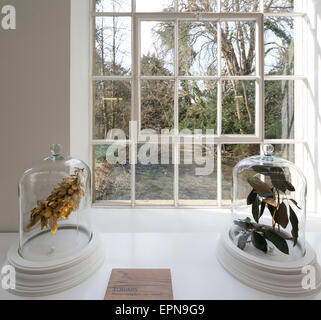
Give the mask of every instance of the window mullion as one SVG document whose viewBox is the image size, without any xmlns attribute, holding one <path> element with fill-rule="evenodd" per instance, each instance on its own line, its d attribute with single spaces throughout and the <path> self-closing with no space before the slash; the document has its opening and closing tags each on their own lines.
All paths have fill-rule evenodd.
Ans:
<svg viewBox="0 0 321 320">
<path fill-rule="evenodd" d="M 136 188 L 136 169 L 137 147 L 137 138 L 138 134 L 137 130 L 140 126 L 139 116 L 140 84 L 139 74 L 140 70 L 140 58 L 139 60 L 140 52 L 140 22 L 134 14 L 132 16 L 132 72 L 133 76 L 132 87 L 132 96 L 131 117 L 132 121 L 136 122 L 135 128 L 130 128 L 130 139 L 131 143 L 130 147 L 131 159 L 131 206 L 135 208 Z"/>
<path fill-rule="evenodd" d="M 218 145 L 217 143 L 217 195 L 218 207 L 221 207 L 222 205 L 222 165 L 221 148 L 222 146 L 220 142 Z"/>
<path fill-rule="evenodd" d="M 256 81 L 256 119 L 255 130 L 256 134 L 263 143 L 264 139 L 264 107 L 264 22 L 264 18 L 263 13 L 256 21 L 256 74 L 260 77 Z"/>
<path fill-rule="evenodd" d="M 178 21 L 176 18 L 174 29 L 174 74 L 175 78 L 174 91 L 174 139 L 173 143 L 174 151 L 174 184 L 173 188 L 174 192 L 174 206 L 176 207 L 178 206 L 179 184 L 179 165 L 178 161 L 179 157 L 179 149 L 180 143 L 177 138 L 179 129 L 179 113 L 178 98 L 179 100 L 178 93 L 178 78 L 179 68 L 178 45 Z M 175 1 L 175 2 L 177 6 L 177 1 Z"/>
<path fill-rule="evenodd" d="M 264 0 L 259 0 L 259 11 L 262 13 L 264 13 Z"/>
</svg>

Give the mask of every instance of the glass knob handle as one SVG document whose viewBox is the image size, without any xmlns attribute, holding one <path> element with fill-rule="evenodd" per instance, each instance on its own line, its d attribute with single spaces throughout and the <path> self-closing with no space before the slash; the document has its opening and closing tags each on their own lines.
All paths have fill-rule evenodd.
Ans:
<svg viewBox="0 0 321 320">
<path fill-rule="evenodd" d="M 273 145 L 269 144 L 264 144 L 263 146 L 263 150 L 264 156 L 268 156 L 268 157 L 272 156 L 273 152 L 274 152 L 274 148 Z"/>
<path fill-rule="evenodd" d="M 61 155 L 62 149 L 62 145 L 60 144 L 53 144 L 51 145 L 50 146 L 50 151 L 53 156 L 57 156 Z"/>
</svg>

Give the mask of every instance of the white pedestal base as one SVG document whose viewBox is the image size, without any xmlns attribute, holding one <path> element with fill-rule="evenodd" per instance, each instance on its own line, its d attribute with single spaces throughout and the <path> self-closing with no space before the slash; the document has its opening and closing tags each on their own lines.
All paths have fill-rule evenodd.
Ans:
<svg viewBox="0 0 321 320">
<path fill-rule="evenodd" d="M 26 260 L 19 255 L 18 250 L 18 244 L 13 245 L 8 252 L 6 264 L 11 265 L 15 268 L 16 274 L 16 288 L 9 291 L 15 295 L 28 296 L 43 296 L 57 293 L 73 287 L 85 280 L 94 273 L 101 265 L 104 259 L 104 255 L 97 235 L 93 234 L 92 238 L 86 247 L 78 254 L 70 257 L 49 262 L 35 262 Z"/>
<path fill-rule="evenodd" d="M 217 250 L 217 257 L 222 266 L 233 276 L 240 281 L 252 288 L 274 295 L 289 297 L 300 297 L 313 295 L 321 289 L 321 270 L 316 258 L 316 254 L 310 245 L 306 243 L 306 253 L 303 258 L 293 262 L 270 262 L 264 259 L 255 257 L 247 253 L 236 247 L 226 232 L 220 239 Z M 303 279 L 308 275 L 312 277 L 315 275 L 315 287 L 311 288 L 305 289 L 303 285 Z M 303 272 L 303 268 L 310 265 L 311 269 L 306 273 Z"/>
</svg>

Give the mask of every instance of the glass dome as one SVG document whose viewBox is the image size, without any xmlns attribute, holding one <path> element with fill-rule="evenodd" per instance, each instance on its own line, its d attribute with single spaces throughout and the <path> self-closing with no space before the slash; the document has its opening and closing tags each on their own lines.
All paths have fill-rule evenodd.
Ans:
<svg viewBox="0 0 321 320">
<path fill-rule="evenodd" d="M 87 165 L 83 161 L 61 155 L 61 145 L 52 145 L 50 148 L 51 156 L 37 163 L 30 169 L 25 171 L 19 183 L 19 207 L 20 215 L 19 238 L 19 253 L 23 258 L 33 261 L 48 261 L 67 257 L 76 253 L 86 246 L 92 237 L 89 214 L 90 194 L 90 171 Z"/>
<path fill-rule="evenodd" d="M 272 261 L 293 261 L 302 258 L 305 254 L 305 231 L 306 209 L 306 180 L 302 172 L 291 162 L 272 156 L 274 149 L 272 145 L 264 145 L 263 149 L 264 155 L 247 158 L 239 162 L 233 170 L 232 211 L 232 226 L 229 235 L 236 246 L 249 254 Z"/>
</svg>

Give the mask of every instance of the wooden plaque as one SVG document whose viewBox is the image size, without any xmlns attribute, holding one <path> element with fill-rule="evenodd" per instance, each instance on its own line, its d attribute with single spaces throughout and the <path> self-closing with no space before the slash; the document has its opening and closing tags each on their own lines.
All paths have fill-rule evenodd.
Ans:
<svg viewBox="0 0 321 320">
<path fill-rule="evenodd" d="M 170 269 L 113 269 L 109 281 L 107 289 L 104 300 L 173 300 L 173 295 Z"/>
</svg>

